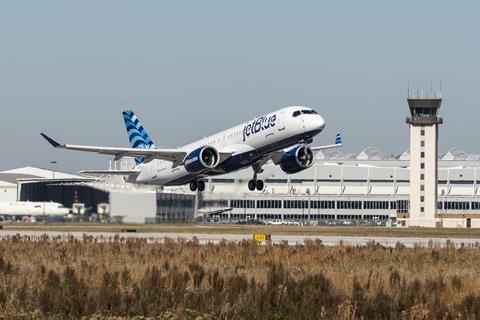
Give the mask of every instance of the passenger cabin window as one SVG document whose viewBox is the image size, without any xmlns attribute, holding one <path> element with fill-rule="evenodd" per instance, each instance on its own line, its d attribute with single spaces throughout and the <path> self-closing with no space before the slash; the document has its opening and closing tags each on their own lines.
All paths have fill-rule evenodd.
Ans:
<svg viewBox="0 0 480 320">
<path fill-rule="evenodd" d="M 293 113 L 293 117 L 296 117 L 300 115 L 302 113 L 300 111 L 296 111 Z"/>
</svg>

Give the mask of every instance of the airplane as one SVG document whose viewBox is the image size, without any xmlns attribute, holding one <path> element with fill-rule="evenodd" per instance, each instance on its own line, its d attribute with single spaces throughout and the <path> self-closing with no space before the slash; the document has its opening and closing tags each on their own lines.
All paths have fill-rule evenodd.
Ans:
<svg viewBox="0 0 480 320">
<path fill-rule="evenodd" d="M 39 202 L 19 201 L 17 202 L 0 202 L 0 216 L 28 217 L 41 216 L 49 216 L 54 215 L 63 216 L 69 214 L 70 210 L 59 203 L 53 202 Z"/>
<path fill-rule="evenodd" d="M 310 146 L 314 139 L 325 127 L 325 121 L 313 108 L 301 106 L 290 106 L 258 117 L 234 127 L 207 137 L 179 148 L 157 148 L 133 111 L 129 110 L 122 112 L 131 148 L 75 145 L 59 143 L 45 134 L 41 134 L 54 148 L 95 153 L 114 156 L 116 160 L 125 157 L 134 157 L 136 165 L 133 170 L 84 171 L 81 173 L 122 175 L 127 176 L 127 182 L 165 186 L 175 186 L 189 184 L 191 191 L 205 191 L 205 178 L 239 170 L 251 166 L 253 170 L 253 177 L 248 183 L 249 191 L 264 190 L 264 182 L 256 177 L 263 172 L 262 166 L 270 160 L 288 174 L 293 174 L 311 167 L 315 160 L 315 153 L 321 150 L 342 146 L 341 133 L 337 133 L 334 144 L 317 147 Z"/>
</svg>

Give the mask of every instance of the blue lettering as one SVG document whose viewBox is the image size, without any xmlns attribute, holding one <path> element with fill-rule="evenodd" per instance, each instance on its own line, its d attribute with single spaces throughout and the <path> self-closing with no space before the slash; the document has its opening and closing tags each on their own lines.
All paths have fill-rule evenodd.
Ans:
<svg viewBox="0 0 480 320">
<path fill-rule="evenodd" d="M 256 120 L 255 123 L 254 128 L 254 132 L 256 133 L 262 130 L 261 125 L 261 121 L 262 123 L 263 118 L 260 118 Z"/>
<path fill-rule="evenodd" d="M 264 116 L 263 123 L 263 129 L 268 129 L 270 127 L 269 118 L 265 117 Z"/>
<path fill-rule="evenodd" d="M 275 125 L 276 117 L 276 115 L 272 115 L 274 116 L 271 116 L 269 120 L 271 128 L 272 127 L 276 126 Z"/>
<path fill-rule="evenodd" d="M 243 141 L 246 141 L 246 138 L 250 136 L 250 134 L 254 134 L 269 128 L 275 126 L 276 119 L 276 115 L 273 115 L 269 117 L 264 116 L 257 119 L 246 125 L 243 130 Z"/>
</svg>

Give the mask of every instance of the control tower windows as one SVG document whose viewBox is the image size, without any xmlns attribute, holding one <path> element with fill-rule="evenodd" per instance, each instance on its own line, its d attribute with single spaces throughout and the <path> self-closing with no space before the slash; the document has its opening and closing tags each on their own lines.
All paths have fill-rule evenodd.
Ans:
<svg viewBox="0 0 480 320">
<path fill-rule="evenodd" d="M 430 108 L 426 107 L 428 108 L 413 108 L 412 111 L 412 116 L 415 117 L 425 117 L 436 116 L 437 110 L 436 108 Z"/>
</svg>

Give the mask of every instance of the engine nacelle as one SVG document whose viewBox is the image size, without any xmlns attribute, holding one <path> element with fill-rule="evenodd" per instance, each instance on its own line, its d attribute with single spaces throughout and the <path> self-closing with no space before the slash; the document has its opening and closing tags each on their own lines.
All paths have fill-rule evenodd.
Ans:
<svg viewBox="0 0 480 320">
<path fill-rule="evenodd" d="M 209 146 L 205 146 L 197 149 L 193 151 L 187 155 L 184 161 L 184 166 L 186 170 L 190 173 L 197 173 L 201 172 L 205 170 L 214 168 L 218 165 L 219 161 L 219 156 L 218 151 L 214 148 Z"/>
<path fill-rule="evenodd" d="M 288 151 L 283 155 L 280 161 L 280 166 L 282 170 L 286 173 L 291 174 L 299 172 L 308 168 L 312 166 L 315 160 L 313 152 L 308 146 L 299 146 Z"/>
</svg>

